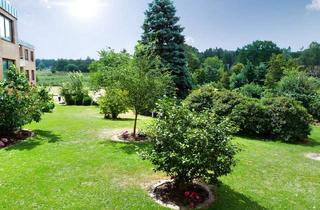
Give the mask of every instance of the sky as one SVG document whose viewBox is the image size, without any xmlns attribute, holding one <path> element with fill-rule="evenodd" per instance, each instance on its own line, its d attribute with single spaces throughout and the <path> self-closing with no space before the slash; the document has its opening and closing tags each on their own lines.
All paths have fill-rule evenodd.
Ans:
<svg viewBox="0 0 320 210">
<path fill-rule="evenodd" d="M 89 56 L 97 59 L 99 50 L 108 47 L 118 50 L 126 49 L 131 53 L 136 43 L 140 39 L 142 32 L 141 26 L 144 19 L 144 12 L 151 0 L 10 0 L 11 4 L 18 9 L 18 28 L 19 38 L 36 46 L 36 57 L 41 58 L 85 58 Z M 273 41 L 283 48 L 291 47 L 293 51 L 305 48 L 313 41 L 320 41 L 320 0 L 173 0 L 177 10 L 177 14 L 180 18 L 180 24 L 185 28 L 184 33 L 187 43 L 196 47 L 201 51 L 210 48 L 220 47 L 225 49 L 234 50 L 243 46 L 255 40 L 269 40 Z"/>
</svg>

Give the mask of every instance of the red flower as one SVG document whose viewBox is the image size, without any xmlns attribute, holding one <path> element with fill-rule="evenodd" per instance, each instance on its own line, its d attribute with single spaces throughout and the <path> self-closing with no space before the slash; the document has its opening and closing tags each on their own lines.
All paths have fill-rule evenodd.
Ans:
<svg viewBox="0 0 320 210">
<path fill-rule="evenodd" d="M 186 197 L 189 197 L 190 195 L 190 191 L 189 193 L 188 191 L 184 193 L 185 198 Z"/>
</svg>

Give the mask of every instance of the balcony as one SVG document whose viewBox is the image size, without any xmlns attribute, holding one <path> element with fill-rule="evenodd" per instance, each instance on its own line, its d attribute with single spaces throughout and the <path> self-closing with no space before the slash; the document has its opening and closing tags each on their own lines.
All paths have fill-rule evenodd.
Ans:
<svg viewBox="0 0 320 210">
<path fill-rule="evenodd" d="M 2 8 L 3 9 L 14 17 L 17 18 L 18 14 L 17 10 L 12 6 L 11 5 L 8 1 L 4 0 L 0 0 L 0 8 Z"/>
</svg>

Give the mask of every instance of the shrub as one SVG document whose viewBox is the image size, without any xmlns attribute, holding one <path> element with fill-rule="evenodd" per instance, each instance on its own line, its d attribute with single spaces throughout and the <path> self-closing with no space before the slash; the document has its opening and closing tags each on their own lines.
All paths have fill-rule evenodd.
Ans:
<svg viewBox="0 0 320 210">
<path fill-rule="evenodd" d="M 12 132 L 33 121 L 39 122 L 42 114 L 43 102 L 36 87 L 35 86 L 31 86 L 25 76 L 17 72 L 15 66 L 10 66 L 8 73 L 8 78 L 4 81 L 0 81 L 0 133 L 8 133 Z"/>
<path fill-rule="evenodd" d="M 83 77 L 82 73 L 78 72 L 68 73 L 69 81 L 63 84 L 61 90 L 61 94 L 65 99 L 66 104 L 69 105 L 84 105 L 84 98 L 86 103 L 88 103 L 89 99 L 88 92 L 84 87 L 83 82 Z M 92 103 L 91 101 L 90 104 Z"/>
<path fill-rule="evenodd" d="M 47 112 L 52 112 L 55 107 L 55 103 L 52 101 L 48 101 L 50 102 L 45 103 L 43 107 L 42 108 L 42 112 L 49 113 Z"/>
<path fill-rule="evenodd" d="M 211 84 L 208 85 L 202 86 L 202 87 L 196 90 L 192 91 L 192 93 L 186 98 L 184 102 L 186 106 L 188 106 L 190 110 L 193 110 L 198 112 L 213 108 L 213 100 L 214 100 L 218 90 Z"/>
<path fill-rule="evenodd" d="M 89 106 L 93 104 L 93 100 L 89 95 L 85 95 L 83 98 L 83 100 L 82 105 L 87 106 Z"/>
<path fill-rule="evenodd" d="M 312 119 L 305 108 L 298 102 L 290 98 L 282 97 L 278 97 L 276 98 L 267 98 L 262 100 L 263 105 L 267 107 L 267 119 L 271 130 L 270 135 L 274 138 L 279 138 L 287 142 L 293 142 L 302 141 L 308 138 L 311 131 L 310 124 Z"/>
<path fill-rule="evenodd" d="M 234 108 L 236 106 L 246 99 L 235 92 L 226 90 L 224 91 L 219 91 L 215 96 L 215 98 L 213 102 L 213 109 L 214 111 L 217 115 L 222 117 L 229 116 Z"/>
<path fill-rule="evenodd" d="M 237 93 L 227 90 L 220 91 L 214 87 L 214 84 L 211 84 L 203 86 L 202 87 L 194 91 L 188 96 L 184 102 L 185 105 L 191 110 L 193 110 L 197 112 L 213 109 L 218 116 L 225 116 L 229 115 L 232 111 L 233 108 L 243 100 L 243 97 L 239 96 Z"/>
<path fill-rule="evenodd" d="M 233 123 L 239 127 L 239 134 L 254 136 L 264 137 L 273 139 L 277 138 L 287 142 L 301 141 L 307 138 L 310 132 L 310 116 L 306 110 L 306 109 L 293 99 L 284 97 L 273 97 L 262 99 L 255 99 L 242 96 L 232 91 L 219 91 L 211 87 L 213 86 L 205 86 L 192 92 L 185 101 L 184 104 L 191 110 L 198 112 L 204 112 L 207 110 L 211 110 L 220 118 L 230 117 Z M 320 102 L 315 99 L 313 105 L 312 112 L 315 116 L 318 112 Z"/>
<path fill-rule="evenodd" d="M 309 111 L 309 113 L 313 116 L 315 120 L 319 121 L 320 119 L 320 96 L 318 95 L 316 96 L 311 100 L 308 111 Z"/>
<path fill-rule="evenodd" d="M 38 92 L 41 100 L 43 104 L 42 107 L 42 112 L 53 112 L 51 111 L 55 108 L 55 104 L 54 104 L 52 96 L 51 97 L 47 89 L 43 87 L 41 87 Z"/>
<path fill-rule="evenodd" d="M 98 103 L 102 113 L 105 115 L 105 118 L 109 118 L 116 119 L 120 113 L 124 113 L 129 110 L 128 109 L 128 93 L 129 92 L 118 89 L 108 89 L 107 88 L 106 93 L 103 97 L 101 97 Z"/>
<path fill-rule="evenodd" d="M 212 112 L 208 111 L 197 113 L 190 111 L 187 107 L 179 105 L 172 101 L 164 100 L 159 103 L 157 109 L 159 116 L 155 121 L 149 132 L 151 138 L 153 143 L 152 150 L 148 151 L 145 157 L 150 160 L 156 166 L 155 171 L 163 171 L 173 178 L 177 187 L 182 190 L 186 185 L 191 183 L 194 179 L 201 179 L 213 184 L 217 182 L 220 176 L 230 173 L 233 165 L 235 164 L 234 156 L 236 152 L 235 146 L 231 144 L 230 137 L 235 130 L 227 120 L 220 121 Z"/>
<path fill-rule="evenodd" d="M 239 89 L 239 92 L 244 96 L 252 98 L 258 98 L 258 99 L 262 97 L 264 92 L 264 88 L 262 86 L 252 83 L 248 84 L 247 84 L 243 86 Z"/>
<path fill-rule="evenodd" d="M 280 95 L 285 96 L 291 97 L 298 101 L 300 101 L 307 109 L 308 107 L 315 95 L 317 95 L 317 90 L 319 89 L 320 85 L 319 81 L 315 78 L 307 76 L 305 73 L 301 72 L 292 72 L 286 76 L 282 78 L 282 79 L 278 84 L 278 85 L 277 89 Z"/>
<path fill-rule="evenodd" d="M 267 113 L 267 108 L 260 103 L 259 100 L 249 99 L 245 100 L 244 100 L 234 108 L 231 115 L 231 119 L 239 126 L 239 133 L 241 134 L 253 136 L 267 136 L 269 133 L 269 121 Z"/>
<path fill-rule="evenodd" d="M 233 122 L 239 126 L 239 133 L 244 135 L 264 137 L 274 139 L 280 139 L 286 142 L 298 142 L 307 139 L 310 132 L 310 127 L 311 119 L 306 109 L 293 99 L 284 97 L 276 97 L 274 98 L 265 98 L 261 100 L 251 99 L 247 98 L 234 108 L 230 116 Z"/>
</svg>

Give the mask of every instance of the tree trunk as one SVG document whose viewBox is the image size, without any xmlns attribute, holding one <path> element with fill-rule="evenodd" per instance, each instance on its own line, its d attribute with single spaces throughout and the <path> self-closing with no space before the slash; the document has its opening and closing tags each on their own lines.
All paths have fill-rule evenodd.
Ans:
<svg viewBox="0 0 320 210">
<path fill-rule="evenodd" d="M 112 119 L 115 120 L 117 119 L 118 115 L 113 113 L 112 114 Z"/>
<path fill-rule="evenodd" d="M 137 123 L 138 113 L 139 112 L 135 111 L 135 115 L 134 126 L 133 137 L 136 138 L 136 131 Z"/>
<path fill-rule="evenodd" d="M 190 183 L 187 183 L 182 180 L 174 180 L 174 183 L 179 192 L 184 193 L 187 189 L 189 184 L 190 186 Z"/>
</svg>

